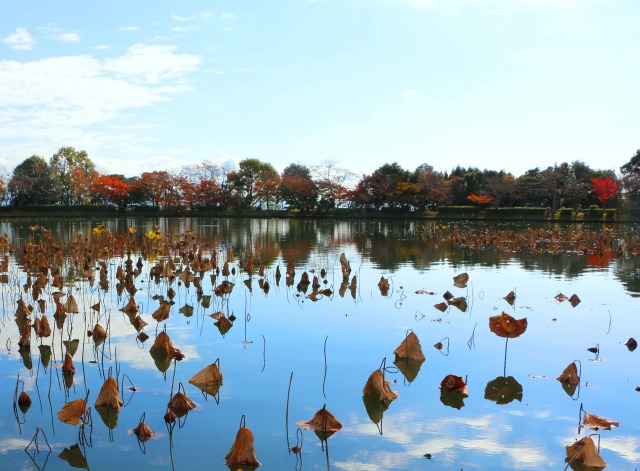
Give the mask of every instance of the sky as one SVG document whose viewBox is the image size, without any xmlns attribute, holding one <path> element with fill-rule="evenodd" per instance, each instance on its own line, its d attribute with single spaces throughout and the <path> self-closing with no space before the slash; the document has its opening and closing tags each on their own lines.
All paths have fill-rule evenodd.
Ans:
<svg viewBox="0 0 640 471">
<path fill-rule="evenodd" d="M 411 172 L 424 162 L 443 172 L 457 166 L 506 171 L 518 176 L 530 169 L 579 160 L 594 169 L 618 171 L 640 148 L 640 2 L 636 0 L 209 0 L 70 1 L 20 0 L 0 3 L 0 164 L 10 174 L 15 166 L 34 154 L 48 159 L 63 145 L 87 151 L 99 171 L 133 176 L 152 170 L 174 170 L 206 160 L 217 163 L 257 158 L 281 171 L 292 162 L 312 166 L 328 162 L 362 175 L 394 161 Z"/>
</svg>

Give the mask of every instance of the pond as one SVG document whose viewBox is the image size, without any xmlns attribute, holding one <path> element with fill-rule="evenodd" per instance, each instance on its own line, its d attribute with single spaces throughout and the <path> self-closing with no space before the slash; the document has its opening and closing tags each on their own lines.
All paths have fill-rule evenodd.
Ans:
<svg viewBox="0 0 640 471">
<path fill-rule="evenodd" d="M 586 469 L 575 459 L 568 464 L 565 447 L 590 434 L 610 469 L 633 469 L 640 460 L 640 363 L 629 339 L 639 337 L 638 307 L 640 288 L 636 226 L 539 225 L 421 222 L 224 219 L 18 220 L 0 223 L 6 257 L 1 275 L 0 373 L 4 384 L 0 391 L 0 466 L 4 469 L 240 469 L 224 463 L 242 423 L 253 433 L 255 456 L 264 470 L 567 469 Z M 333 434 L 299 428 L 325 408 L 343 427 Z M 168 403 L 178 391 L 188 396 L 196 407 L 167 426 Z M 362 395 L 370 375 L 382 371 L 389 398 L 382 403 L 374 394 Z M 188 380 L 213 363 L 223 376 L 222 384 L 194 386 Z M 104 384 L 117 383 L 121 408 L 95 407 Z M 408 361 L 394 352 L 416 334 L 425 361 Z M 585 412 L 620 422 L 607 431 L 580 427 Z M 63 423 L 58 416 L 66 404 L 81 405 L 78 426 Z M 152 346 L 165 332 L 178 352 L 152 356 Z M 580 378 L 574 386 L 555 380 L 573 362 Z M 63 322 L 55 317 L 57 298 L 71 312 L 70 296 L 77 301 L 78 313 L 68 312 Z M 52 335 L 40 337 L 24 322 L 39 323 L 46 315 Z M 142 420 L 155 432 L 149 441 L 139 440 L 134 430 Z M 30 396 L 32 405 L 23 413 L 15 403 L 22 390 Z M 459 376 L 451 393 L 440 386 L 448 375 Z M 75 365 L 75 374 L 62 373 L 67 352 Z M 33 310 L 16 317 L 20 298 Z M 454 284 L 454 277 L 467 273 L 468 281 Z M 139 312 L 122 312 L 131 301 Z M 382 277 L 389 282 L 388 290 L 378 288 Z M 100 339 L 98 324 L 106 330 L 107 339 Z M 350 267 L 343 283 L 343 263 Z M 303 271 L 311 283 L 301 283 Z"/>
</svg>

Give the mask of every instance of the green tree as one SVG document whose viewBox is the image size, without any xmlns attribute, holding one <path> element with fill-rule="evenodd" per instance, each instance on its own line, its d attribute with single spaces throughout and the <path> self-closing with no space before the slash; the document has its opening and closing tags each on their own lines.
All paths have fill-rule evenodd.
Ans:
<svg viewBox="0 0 640 471">
<path fill-rule="evenodd" d="M 96 173 L 94 164 L 90 159 L 86 151 L 78 151 L 71 147 L 61 147 L 51 158 L 49 163 L 55 185 L 55 188 L 59 202 L 66 205 L 75 204 L 84 204 L 89 202 L 89 192 L 87 191 Z"/>
<path fill-rule="evenodd" d="M 7 189 L 12 203 L 16 208 L 25 205 L 52 204 L 56 202 L 54 181 L 48 163 L 41 157 L 33 155 L 14 168 L 11 179 L 7 185 Z"/>
<path fill-rule="evenodd" d="M 620 170 L 622 174 L 622 185 L 623 193 L 625 197 L 631 205 L 636 206 L 640 204 L 640 149 L 638 149 L 628 162 L 621 167 Z"/>
</svg>

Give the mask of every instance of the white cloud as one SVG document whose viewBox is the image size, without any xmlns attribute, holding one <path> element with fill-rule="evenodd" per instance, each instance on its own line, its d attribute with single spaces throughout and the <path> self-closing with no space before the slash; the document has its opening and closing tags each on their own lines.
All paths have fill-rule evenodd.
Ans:
<svg viewBox="0 0 640 471">
<path fill-rule="evenodd" d="M 140 28 L 136 26 L 122 26 L 118 28 L 121 31 L 131 31 L 131 32 L 140 30 Z"/>
<path fill-rule="evenodd" d="M 221 17 L 224 20 L 232 20 L 236 18 L 236 14 L 226 12 L 222 14 Z"/>
<path fill-rule="evenodd" d="M 168 80 L 180 77 L 187 73 L 197 70 L 201 60 L 200 56 L 174 53 L 176 46 L 148 46 L 141 43 L 130 47 L 125 55 L 107 60 L 104 65 L 105 70 L 112 72 L 118 77 L 125 78 L 137 83 L 141 81 L 151 84 L 155 84 L 163 80 Z"/>
<path fill-rule="evenodd" d="M 110 48 L 108 47 L 110 46 L 102 44 L 104 45 L 99 45 L 94 47 L 95 50 L 106 50 Z"/>
<path fill-rule="evenodd" d="M 31 50 L 36 42 L 34 38 L 29 33 L 26 28 L 16 28 L 15 32 L 2 40 L 2 43 L 9 45 L 12 49 L 23 50 Z"/>
<path fill-rule="evenodd" d="M 172 100 L 175 95 L 190 90 L 188 75 L 200 69 L 201 56 L 177 53 L 175 47 L 136 45 L 131 47 L 124 55 L 102 59 L 87 55 L 52 57 L 35 61 L 21 62 L 13 60 L 0 60 L 0 123 L 0 138 L 5 144 L 3 152 L 9 166 L 34 153 L 48 154 L 63 142 L 73 142 L 75 146 L 89 150 L 100 146 L 113 149 L 141 143 L 153 135 L 154 128 L 120 130 L 109 128 L 109 124 L 118 124 L 125 119 L 128 124 L 135 124 L 135 114 L 139 110 Z M 131 174 L 133 170 L 129 164 L 129 170 L 122 173 Z"/>
</svg>

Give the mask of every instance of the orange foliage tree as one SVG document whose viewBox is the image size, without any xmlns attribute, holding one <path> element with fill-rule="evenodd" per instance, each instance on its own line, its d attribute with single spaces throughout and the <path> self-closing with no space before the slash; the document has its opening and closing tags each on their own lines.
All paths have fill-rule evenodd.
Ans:
<svg viewBox="0 0 640 471">
<path fill-rule="evenodd" d="M 494 202 L 494 198 L 489 196 L 479 195 L 473 193 L 466 197 L 471 202 L 481 206 L 484 207 Z"/>
</svg>

